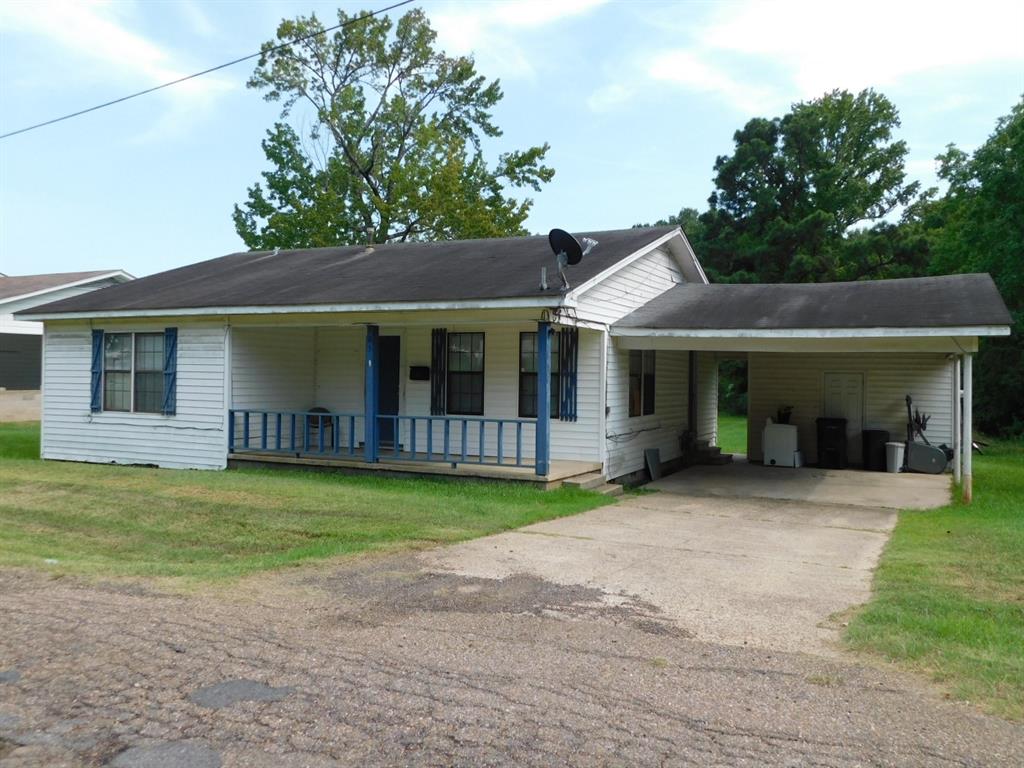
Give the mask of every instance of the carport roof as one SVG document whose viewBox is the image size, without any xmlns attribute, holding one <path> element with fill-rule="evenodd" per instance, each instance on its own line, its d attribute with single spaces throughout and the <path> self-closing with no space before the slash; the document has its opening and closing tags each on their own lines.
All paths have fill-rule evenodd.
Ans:
<svg viewBox="0 0 1024 768">
<path fill-rule="evenodd" d="M 681 284 L 660 295 L 615 324 L 614 329 L 759 331 L 792 329 L 977 328 L 1010 326 L 1011 317 L 991 277 L 986 273 L 900 279 L 830 283 L 786 284 Z"/>
</svg>

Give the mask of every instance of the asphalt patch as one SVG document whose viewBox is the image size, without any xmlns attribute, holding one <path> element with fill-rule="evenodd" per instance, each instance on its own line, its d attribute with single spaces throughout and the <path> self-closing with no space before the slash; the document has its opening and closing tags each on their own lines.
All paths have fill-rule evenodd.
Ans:
<svg viewBox="0 0 1024 768">
<path fill-rule="evenodd" d="M 273 702 L 282 700 L 294 692 L 294 687 L 273 687 L 257 681 L 246 679 L 234 679 L 203 687 L 190 694 L 189 699 L 195 703 L 205 707 L 217 709 L 228 707 L 243 701 L 250 701 Z"/>
<path fill-rule="evenodd" d="M 109 765 L 113 768 L 221 768 L 222 764 L 219 754 L 209 747 L 206 742 L 198 740 L 177 741 L 163 742 L 147 746 L 132 747 L 118 755 Z"/>
</svg>

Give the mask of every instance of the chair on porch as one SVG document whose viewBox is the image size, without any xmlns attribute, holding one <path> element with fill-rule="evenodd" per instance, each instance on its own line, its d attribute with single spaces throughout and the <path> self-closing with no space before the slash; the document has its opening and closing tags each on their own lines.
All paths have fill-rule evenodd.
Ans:
<svg viewBox="0 0 1024 768">
<path fill-rule="evenodd" d="M 307 429 L 309 442 L 308 446 L 310 450 L 320 450 L 320 434 L 323 430 L 323 446 L 324 450 L 334 448 L 334 437 L 333 420 L 327 408 L 317 406 L 307 410 Z"/>
</svg>

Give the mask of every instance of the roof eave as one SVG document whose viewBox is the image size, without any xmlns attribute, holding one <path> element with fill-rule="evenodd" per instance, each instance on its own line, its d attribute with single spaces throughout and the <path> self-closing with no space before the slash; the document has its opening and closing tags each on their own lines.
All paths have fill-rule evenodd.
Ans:
<svg viewBox="0 0 1024 768">
<path fill-rule="evenodd" d="M 894 327 L 846 328 L 732 329 L 696 329 L 624 327 L 612 325 L 611 335 L 625 337 L 700 338 L 784 338 L 788 339 L 811 338 L 888 338 L 970 336 L 1010 336 L 1010 327 L 1006 325 L 940 327 Z"/>
<path fill-rule="evenodd" d="M 307 314 L 422 311 L 553 308 L 558 306 L 575 307 L 576 301 L 560 293 L 549 296 L 517 297 L 498 299 L 450 301 L 390 302 L 309 305 L 255 306 L 239 306 L 149 309 L 105 310 L 71 312 L 31 313 L 18 313 L 18 319 L 44 321 L 110 318 L 196 317 L 287 314 Z"/>
</svg>

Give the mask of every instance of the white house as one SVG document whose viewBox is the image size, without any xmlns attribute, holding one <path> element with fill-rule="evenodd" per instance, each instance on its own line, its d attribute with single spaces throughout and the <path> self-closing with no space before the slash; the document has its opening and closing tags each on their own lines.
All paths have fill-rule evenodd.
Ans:
<svg viewBox="0 0 1024 768">
<path fill-rule="evenodd" d="M 40 387 L 43 322 L 15 319 L 14 313 L 28 311 L 35 307 L 127 281 L 133 277 L 122 270 L 97 271 L 17 276 L 0 275 L 0 421 L 9 418 L 38 418 L 38 391 Z"/>
<path fill-rule="evenodd" d="M 858 464 L 861 428 L 875 427 L 903 436 L 905 393 L 932 415 L 929 436 L 960 449 L 958 366 L 969 394 L 971 357 L 979 336 L 1009 333 L 1009 315 L 988 275 L 976 275 L 846 284 L 783 286 L 711 286 L 680 228 L 662 227 L 589 233 L 600 244 L 568 273 L 564 290 L 546 237 L 429 243 L 411 243 L 233 254 L 47 305 L 21 317 L 45 322 L 42 456 L 53 459 L 216 469 L 245 461 L 531 479 L 544 485 L 589 473 L 616 480 L 642 474 L 654 448 L 662 464 L 680 458 L 682 437 L 716 443 L 718 359 L 746 355 L 750 363 L 751 459 L 760 460 L 759 423 L 782 406 L 791 406 L 806 460 L 816 461 L 815 418 L 847 417 L 850 464 Z M 963 410 L 969 435 L 969 400 Z"/>
</svg>

